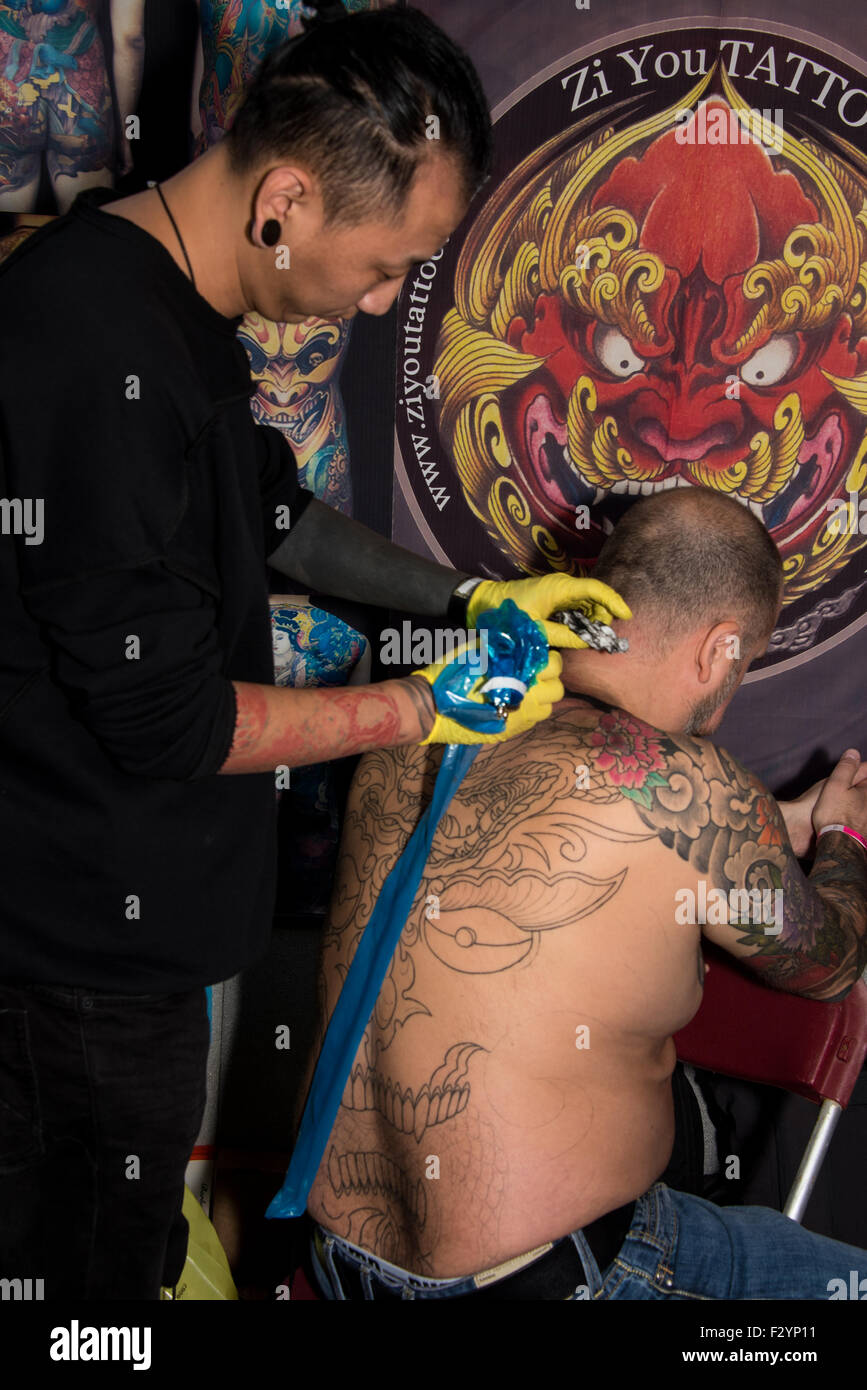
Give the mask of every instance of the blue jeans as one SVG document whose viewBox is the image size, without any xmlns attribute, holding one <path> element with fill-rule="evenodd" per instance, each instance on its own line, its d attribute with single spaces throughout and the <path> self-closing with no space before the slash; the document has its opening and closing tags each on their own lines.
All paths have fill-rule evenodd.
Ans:
<svg viewBox="0 0 867 1390">
<path fill-rule="evenodd" d="M 209 1028 L 204 988 L 182 993 L 123 995 L 80 986 L 38 986 L 0 983 L 0 1279 L 43 1279 L 44 1299 L 160 1299 L 160 1286 L 176 1284 L 185 1260 L 188 1229 L 182 1210 L 185 1169 L 198 1134 L 205 1105 Z"/>
<path fill-rule="evenodd" d="M 834 1291 L 838 1297 L 853 1297 L 861 1279 L 865 1280 L 859 1296 L 867 1298 L 867 1252 L 808 1231 L 790 1219 L 763 1206 L 719 1207 L 699 1197 L 675 1191 L 657 1182 L 637 1200 L 631 1228 L 613 1263 L 601 1272 L 580 1230 L 570 1234 L 584 1266 L 585 1282 L 565 1297 L 574 1300 L 721 1300 L 829 1299 Z M 471 1296 L 476 1292 L 472 1277 L 444 1280 L 424 1278 L 393 1266 L 319 1228 L 322 1256 L 311 1246 L 313 1270 L 325 1299 L 345 1299 L 333 1253 L 349 1261 L 360 1271 L 367 1298 L 375 1301 L 377 1288 L 399 1289 L 407 1300 Z M 562 1291 L 550 1296 L 562 1299 Z"/>
</svg>

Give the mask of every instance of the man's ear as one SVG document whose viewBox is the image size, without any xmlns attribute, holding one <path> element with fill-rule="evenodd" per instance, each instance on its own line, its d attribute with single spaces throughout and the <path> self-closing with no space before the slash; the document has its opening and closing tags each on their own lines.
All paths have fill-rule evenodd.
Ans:
<svg viewBox="0 0 867 1390">
<path fill-rule="evenodd" d="M 696 651 L 696 663 L 697 677 L 700 683 L 707 684 L 719 677 L 725 677 L 731 668 L 729 663 L 742 659 L 742 636 L 740 624 L 734 619 L 726 619 L 708 629 L 700 639 Z"/>
<path fill-rule="evenodd" d="M 318 184 L 313 175 L 302 164 L 285 164 L 271 168 L 263 177 L 255 192 L 253 201 L 254 217 L 263 222 L 268 218 L 275 218 L 281 224 L 294 205 L 310 207 L 318 197 Z"/>
</svg>

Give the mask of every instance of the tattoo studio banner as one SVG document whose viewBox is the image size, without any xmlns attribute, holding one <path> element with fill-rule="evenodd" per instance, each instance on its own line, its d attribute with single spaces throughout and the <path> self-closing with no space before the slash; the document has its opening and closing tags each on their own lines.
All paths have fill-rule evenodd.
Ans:
<svg viewBox="0 0 867 1390">
<path fill-rule="evenodd" d="M 551 31 L 526 37 L 540 64 L 494 107 L 497 163 L 492 178 L 447 246 L 407 283 L 399 301 L 395 536 L 471 572 L 500 576 L 551 569 L 588 574 L 605 536 L 636 497 L 675 487 L 703 486 L 729 493 L 763 520 L 785 559 L 785 604 L 767 655 L 747 680 L 773 680 L 776 702 L 796 699 L 810 657 L 842 647 L 864 625 L 867 476 L 867 67 L 858 53 L 785 25 L 783 4 L 775 22 L 659 21 L 575 46 L 581 23 L 562 6 L 562 56 L 553 55 Z M 504 64 L 488 56 L 488 66 L 454 24 L 489 85 L 503 85 Z M 492 33 L 508 33 L 508 14 L 490 4 Z M 797 740 L 787 746 L 792 774 L 810 750 Z M 431 16 L 447 25 L 453 6 L 429 4 Z M 864 744 L 863 694 L 853 714 Z M 848 37 L 867 22 L 847 11 Z M 755 765 L 768 748 L 750 747 Z"/>
</svg>

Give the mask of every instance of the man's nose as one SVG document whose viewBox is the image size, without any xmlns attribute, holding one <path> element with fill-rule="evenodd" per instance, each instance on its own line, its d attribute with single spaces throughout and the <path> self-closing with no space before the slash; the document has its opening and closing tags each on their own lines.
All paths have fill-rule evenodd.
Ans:
<svg viewBox="0 0 867 1390">
<path fill-rule="evenodd" d="M 406 276 L 404 275 L 380 283 L 358 300 L 356 307 L 362 312 L 380 316 L 388 312 L 398 296 Z"/>
</svg>

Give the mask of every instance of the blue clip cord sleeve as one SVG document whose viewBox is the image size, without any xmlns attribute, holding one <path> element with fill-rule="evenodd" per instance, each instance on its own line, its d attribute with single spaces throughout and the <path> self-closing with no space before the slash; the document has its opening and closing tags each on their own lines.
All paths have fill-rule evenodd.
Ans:
<svg viewBox="0 0 867 1390">
<path fill-rule="evenodd" d="M 387 970 L 410 911 L 439 822 L 480 746 L 450 745 L 445 750 L 430 803 L 398 861 L 387 878 L 364 931 L 332 1015 L 315 1070 L 298 1137 L 284 1184 L 266 1211 L 267 1218 L 301 1216 L 339 1108 L 347 1076 L 376 1003 Z"/>
<path fill-rule="evenodd" d="M 286 1179 L 265 1213 L 268 1218 L 301 1216 L 342 1100 L 344 1087 L 417 892 L 437 826 L 476 755 L 480 745 L 451 745 L 445 749 L 430 803 L 383 886 L 343 984 L 318 1059 Z M 488 685 L 496 687 L 500 680 L 499 699 L 511 708 L 520 703 L 524 688 L 532 684 L 549 657 L 541 628 L 509 599 L 496 609 L 484 612 L 478 621 L 490 638 Z M 490 705 L 469 698 L 470 691 L 482 682 L 477 665 L 455 661 L 447 666 L 433 685 L 437 709 L 447 708 L 448 716 L 465 726 L 500 731 L 504 724 Z"/>
</svg>

